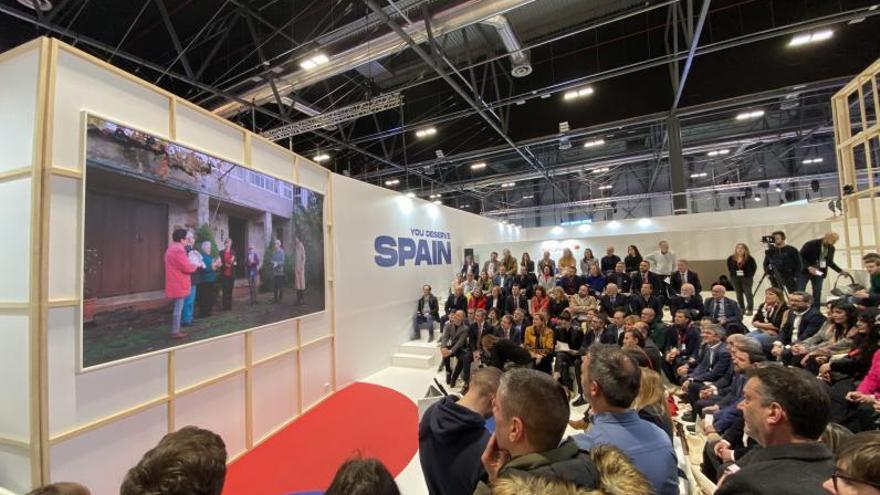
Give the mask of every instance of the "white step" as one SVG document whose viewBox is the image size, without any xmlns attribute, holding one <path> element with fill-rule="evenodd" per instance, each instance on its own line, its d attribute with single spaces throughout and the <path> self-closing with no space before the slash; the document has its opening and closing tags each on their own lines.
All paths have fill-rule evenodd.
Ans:
<svg viewBox="0 0 880 495">
<path fill-rule="evenodd" d="M 415 341 L 412 341 L 401 344 L 398 349 L 398 353 L 403 354 L 407 354 L 431 356 L 438 355 L 440 351 L 436 341 L 432 343 L 426 342 L 428 341 L 419 340 Z"/>
<path fill-rule="evenodd" d="M 392 366 L 420 369 L 430 369 L 436 366 L 437 360 L 436 356 L 432 356 L 417 354 L 396 353 L 392 357 Z"/>
</svg>

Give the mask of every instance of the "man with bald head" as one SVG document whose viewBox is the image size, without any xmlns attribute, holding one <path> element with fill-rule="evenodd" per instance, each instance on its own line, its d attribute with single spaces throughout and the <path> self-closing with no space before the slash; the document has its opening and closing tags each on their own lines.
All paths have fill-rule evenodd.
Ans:
<svg viewBox="0 0 880 495">
<path fill-rule="evenodd" d="M 798 281 L 800 290 L 805 292 L 808 281 L 811 285 L 814 304 L 818 309 L 821 305 L 822 286 L 829 270 L 832 269 L 838 273 L 844 275 L 849 274 L 834 262 L 835 244 L 839 238 L 838 234 L 829 231 L 821 238 L 807 241 L 800 250 L 803 268 Z"/>
</svg>

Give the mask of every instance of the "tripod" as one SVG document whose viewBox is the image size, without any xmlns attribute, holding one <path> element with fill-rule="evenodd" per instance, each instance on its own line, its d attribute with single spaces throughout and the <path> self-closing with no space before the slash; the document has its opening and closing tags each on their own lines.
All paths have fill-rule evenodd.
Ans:
<svg viewBox="0 0 880 495">
<path fill-rule="evenodd" d="M 755 287 L 752 297 L 754 299 L 759 291 L 762 284 L 769 276 L 770 280 L 771 286 L 776 287 L 781 290 L 786 301 L 789 297 L 789 293 L 783 281 L 771 266 L 769 271 L 765 271 L 761 278 Z"/>
</svg>

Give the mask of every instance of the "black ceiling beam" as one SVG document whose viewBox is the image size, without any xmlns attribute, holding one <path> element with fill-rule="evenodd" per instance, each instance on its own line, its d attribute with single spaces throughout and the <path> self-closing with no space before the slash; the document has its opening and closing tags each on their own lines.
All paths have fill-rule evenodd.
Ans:
<svg viewBox="0 0 880 495">
<path fill-rule="evenodd" d="M 188 77 L 195 79 L 195 74 L 191 67 L 182 45 L 167 10 L 163 0 L 153 0 L 158 9 L 162 18 L 163 23 L 171 38 L 173 44 L 178 55 L 171 67 L 179 59 Z M 157 84 L 167 73 L 167 68 L 156 82 Z"/>
<path fill-rule="evenodd" d="M 711 0 L 704 0 L 700 14 L 690 45 L 683 69 L 678 81 L 678 85 L 673 103 L 671 107 L 670 113 L 674 114 L 678 108 L 696 52 L 704 25 L 707 17 Z M 677 28 L 676 31 L 676 39 L 677 37 Z"/>
<path fill-rule="evenodd" d="M 202 63 L 195 75 L 195 80 L 201 80 L 202 76 L 207 68 L 208 68 L 210 63 L 217 54 L 225 42 L 232 33 L 236 24 L 241 17 L 241 13 L 237 11 L 232 15 L 231 20 L 221 36 L 219 38 L 214 44 L 207 55 L 202 61 Z"/>
<path fill-rule="evenodd" d="M 478 115 L 486 121 L 512 149 L 516 152 L 550 184 L 555 189 L 564 197 L 567 198 L 566 193 L 553 182 L 543 166 L 539 164 L 518 147 L 515 142 L 508 137 L 495 120 L 480 107 L 434 60 L 431 55 L 426 52 L 393 20 L 372 0 L 362 0 L 372 10 L 414 51 L 472 108 L 476 111 Z"/>
</svg>

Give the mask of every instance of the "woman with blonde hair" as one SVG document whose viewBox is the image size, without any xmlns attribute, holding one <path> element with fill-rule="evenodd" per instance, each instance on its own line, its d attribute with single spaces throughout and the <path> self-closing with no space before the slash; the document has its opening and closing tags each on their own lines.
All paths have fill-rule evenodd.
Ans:
<svg viewBox="0 0 880 495">
<path fill-rule="evenodd" d="M 743 243 L 738 243 L 735 247 L 733 254 L 727 258 L 727 265 L 731 282 L 736 293 L 737 301 L 740 307 L 746 310 L 745 315 L 753 315 L 754 303 L 752 290 L 753 278 L 757 269 L 757 264 L 755 260 L 751 255 L 747 245 Z M 748 305 L 744 306 L 743 295 Z"/>
<path fill-rule="evenodd" d="M 560 274 L 564 274 L 567 268 L 577 268 L 577 261 L 574 257 L 572 251 L 568 248 L 564 248 L 562 258 L 561 256 L 557 262 L 557 266 Z"/>
<path fill-rule="evenodd" d="M 550 318 L 558 318 L 564 310 L 568 309 L 570 305 L 569 299 L 562 288 L 558 286 L 549 291 L 549 297 L 548 314 Z"/>
<path fill-rule="evenodd" d="M 638 395 L 630 407 L 637 411 L 640 418 L 647 421 L 655 424 L 662 429 L 672 438 L 673 435 L 671 415 L 663 386 L 661 377 L 659 373 L 643 367 L 641 370 L 641 381 Z"/>
</svg>

